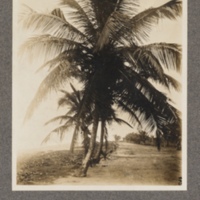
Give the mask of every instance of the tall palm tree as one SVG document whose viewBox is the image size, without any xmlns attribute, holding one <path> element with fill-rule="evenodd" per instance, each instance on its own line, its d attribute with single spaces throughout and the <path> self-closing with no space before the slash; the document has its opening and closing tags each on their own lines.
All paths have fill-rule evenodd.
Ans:
<svg viewBox="0 0 200 200">
<path fill-rule="evenodd" d="M 36 32 L 39 31 L 39 35 L 29 39 L 22 47 L 22 52 L 28 50 L 32 58 L 36 55 L 34 52 L 44 55 L 46 62 L 41 68 L 49 68 L 49 73 L 41 84 L 38 91 L 27 112 L 26 119 L 30 118 L 34 110 L 38 105 L 51 90 L 58 90 L 72 77 L 76 79 L 82 84 L 83 90 L 83 97 L 80 103 L 80 107 L 77 117 L 78 122 L 92 107 L 93 125 L 88 152 L 83 161 L 81 172 L 82 176 L 86 175 L 95 144 L 98 125 L 102 117 L 102 108 L 109 108 L 114 105 L 130 115 L 132 122 L 136 121 L 141 124 L 150 131 L 163 132 L 164 124 L 177 120 L 179 116 L 177 111 L 170 103 L 169 99 L 152 84 L 153 81 L 169 89 L 172 87 L 178 89 L 180 84 L 170 76 L 166 74 L 165 69 L 180 71 L 181 53 L 180 46 L 176 44 L 160 43 L 144 45 L 145 40 L 148 40 L 149 32 L 161 18 L 176 19 L 181 13 L 181 1 L 177 0 L 171 0 L 162 6 L 148 9 L 139 13 L 137 12 L 138 2 L 131 0 L 61 0 L 61 8 L 54 9 L 51 13 L 46 14 L 38 13 L 28 8 L 21 20 L 24 27 Z"/>
<path fill-rule="evenodd" d="M 78 114 L 83 93 L 79 90 L 76 90 L 74 86 L 71 83 L 70 85 L 73 91 L 71 93 L 67 91 L 61 90 L 61 92 L 65 93 L 63 97 L 59 99 L 58 103 L 59 107 L 62 107 L 67 106 L 67 113 L 63 115 L 59 116 L 56 117 L 46 122 L 45 125 L 49 125 L 48 124 L 53 122 L 60 121 L 61 125 L 53 130 L 47 135 L 43 141 L 43 143 L 48 142 L 51 137 L 52 134 L 56 134 L 60 137 L 60 141 L 64 139 L 64 134 L 68 132 L 70 127 L 74 127 L 74 130 L 71 142 L 70 148 L 70 152 L 74 154 L 74 150 L 75 144 L 77 140 L 78 133 L 82 133 L 83 141 L 83 146 L 86 154 L 88 150 L 89 136 L 91 134 L 88 127 L 92 124 L 92 111 L 91 109 L 89 113 L 84 113 L 85 116 L 83 118 L 79 118 L 79 121 L 77 121 L 77 114 Z M 101 109 L 101 129 L 100 140 L 98 148 L 95 157 L 96 162 L 100 162 L 100 156 L 102 152 L 103 142 L 103 140 L 108 133 L 106 125 L 107 122 L 110 126 L 111 125 L 113 121 L 119 124 L 125 124 L 132 128 L 132 126 L 127 122 L 122 119 L 118 118 L 115 113 L 114 109 L 110 109 L 104 108 L 105 109 Z"/>
</svg>

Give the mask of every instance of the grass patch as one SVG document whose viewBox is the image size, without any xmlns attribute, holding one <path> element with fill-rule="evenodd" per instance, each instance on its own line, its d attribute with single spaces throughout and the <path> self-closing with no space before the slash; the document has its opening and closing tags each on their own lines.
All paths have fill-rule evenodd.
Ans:
<svg viewBox="0 0 200 200">
<path fill-rule="evenodd" d="M 18 162 L 17 167 L 17 184 L 22 185 L 43 184 L 50 184 L 56 179 L 62 177 L 67 177 L 77 169 L 80 167 L 82 161 L 83 155 L 82 151 L 76 151 L 73 155 L 68 152 L 70 151 L 64 150 L 63 151 L 45 152 L 38 153 L 33 156 L 27 157 L 29 158 L 22 159 Z"/>
</svg>

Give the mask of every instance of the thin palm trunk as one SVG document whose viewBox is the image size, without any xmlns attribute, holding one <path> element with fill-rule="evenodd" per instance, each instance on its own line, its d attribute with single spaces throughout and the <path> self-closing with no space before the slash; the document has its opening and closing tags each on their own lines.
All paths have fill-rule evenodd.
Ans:
<svg viewBox="0 0 200 200">
<path fill-rule="evenodd" d="M 77 137 L 77 125 L 74 130 L 74 131 L 71 143 L 70 148 L 70 153 L 74 153 L 74 148 Z"/>
<path fill-rule="evenodd" d="M 100 159 L 100 155 L 104 152 L 102 150 L 103 144 L 104 132 L 105 126 L 105 122 L 103 119 L 101 125 L 101 130 L 100 141 L 99 145 L 95 158 L 96 163 L 99 163 Z"/>
<path fill-rule="evenodd" d="M 105 151 L 107 154 L 108 146 L 108 139 L 106 134 L 105 139 Z"/>
<path fill-rule="evenodd" d="M 80 171 L 80 176 L 85 177 L 87 175 L 87 171 L 89 166 L 92 155 L 95 147 L 96 139 L 97 132 L 99 119 L 97 111 L 96 111 L 94 115 L 96 116 L 94 116 L 93 129 L 91 135 L 88 151 L 82 163 L 81 172 Z"/>
<path fill-rule="evenodd" d="M 156 134 L 156 136 L 157 148 L 159 152 L 161 148 L 161 142 L 160 133 L 157 129 Z"/>
</svg>

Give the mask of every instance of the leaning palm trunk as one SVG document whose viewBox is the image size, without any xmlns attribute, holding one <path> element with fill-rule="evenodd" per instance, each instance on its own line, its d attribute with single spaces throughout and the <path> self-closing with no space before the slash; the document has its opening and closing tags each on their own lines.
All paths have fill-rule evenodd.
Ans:
<svg viewBox="0 0 200 200">
<path fill-rule="evenodd" d="M 101 130 L 100 141 L 99 145 L 95 158 L 96 163 L 99 163 L 100 161 L 100 157 L 103 152 L 102 150 L 103 144 L 104 133 L 105 125 L 105 121 L 102 120 L 101 126 Z"/>
<path fill-rule="evenodd" d="M 94 118 L 93 127 L 93 129 L 91 135 L 89 146 L 88 152 L 87 153 L 82 163 L 81 169 L 80 176 L 85 177 L 87 175 L 87 171 L 89 166 L 92 155 L 95 147 L 96 139 L 97 132 L 99 119 L 98 114 L 96 111 Z"/>
</svg>

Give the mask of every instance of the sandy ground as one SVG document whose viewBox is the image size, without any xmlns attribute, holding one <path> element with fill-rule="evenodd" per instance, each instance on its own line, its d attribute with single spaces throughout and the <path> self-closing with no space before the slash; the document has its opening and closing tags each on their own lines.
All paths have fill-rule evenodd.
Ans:
<svg viewBox="0 0 200 200">
<path fill-rule="evenodd" d="M 102 160 L 101 163 L 90 168 L 89 167 L 87 177 L 81 178 L 72 176 L 73 173 L 66 173 L 67 168 L 60 168 L 62 172 L 59 176 L 54 177 L 51 182 L 45 181 L 39 182 L 33 180 L 32 184 L 37 185 L 45 184 L 50 185 L 178 185 L 178 181 L 181 174 L 181 151 L 177 151 L 173 148 L 162 148 L 160 152 L 157 151 L 156 147 L 126 143 L 120 142 L 117 150 L 106 161 Z M 59 166 L 58 169 L 53 169 L 54 171 L 59 169 Z"/>
</svg>

